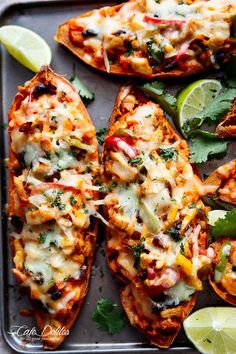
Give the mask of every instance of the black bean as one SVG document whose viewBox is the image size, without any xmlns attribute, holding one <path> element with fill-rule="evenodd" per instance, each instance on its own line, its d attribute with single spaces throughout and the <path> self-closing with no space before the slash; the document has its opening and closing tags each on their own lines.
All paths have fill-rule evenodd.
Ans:
<svg viewBox="0 0 236 354">
<path fill-rule="evenodd" d="M 225 57 L 225 53 L 223 52 L 217 52 L 214 56 L 215 62 L 219 64 L 222 64 L 224 61 Z"/>
<path fill-rule="evenodd" d="M 88 37 L 93 37 L 98 35 L 98 34 L 95 30 L 91 29 L 88 29 L 82 32 L 82 36 L 85 38 Z"/>
<path fill-rule="evenodd" d="M 53 300 L 57 300 L 62 296 L 62 292 L 60 291 L 58 291 L 52 294 L 51 295 L 51 299 Z"/>
<path fill-rule="evenodd" d="M 47 93 L 52 95 L 56 93 L 57 89 L 56 86 L 55 86 L 50 83 L 45 83 L 47 84 L 41 83 L 34 87 L 32 94 L 33 93 L 34 98 L 37 98 L 42 95 Z"/>
<path fill-rule="evenodd" d="M 235 263 L 232 267 L 232 271 L 234 271 L 235 273 L 236 269 L 236 265 Z"/>
<path fill-rule="evenodd" d="M 124 30 L 118 30 L 118 31 L 114 33 L 114 35 L 119 36 L 123 34 L 126 34 L 126 31 Z"/>
</svg>

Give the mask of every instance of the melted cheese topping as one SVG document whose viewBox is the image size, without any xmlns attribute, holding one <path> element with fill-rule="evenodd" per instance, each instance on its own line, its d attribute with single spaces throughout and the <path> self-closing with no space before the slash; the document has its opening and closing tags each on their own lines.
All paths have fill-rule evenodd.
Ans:
<svg viewBox="0 0 236 354">
<path fill-rule="evenodd" d="M 176 62 L 183 54 L 186 55 L 191 59 L 196 59 L 197 52 L 199 54 L 200 47 L 195 48 L 190 45 L 194 40 L 201 41 L 210 51 L 209 59 L 214 58 L 213 54 L 223 47 L 226 40 L 230 38 L 230 28 L 232 24 L 232 19 L 236 14 L 236 6 L 234 0 L 221 0 L 195 1 L 190 4 L 179 2 L 175 0 L 162 0 L 158 2 L 154 0 L 141 0 L 137 1 L 131 1 L 124 3 L 120 9 L 110 16 L 108 11 L 104 7 L 104 11 L 98 10 L 93 11 L 91 15 L 69 20 L 69 25 L 71 32 L 71 38 L 74 43 L 82 44 L 90 54 L 92 48 L 95 60 L 99 60 L 103 57 L 107 71 L 110 72 L 109 59 L 117 61 L 127 69 L 127 64 L 136 72 L 146 75 L 150 75 L 158 69 L 158 64 L 165 59 L 172 58 L 176 58 Z M 78 37 L 78 31 L 83 31 L 84 35 Z M 118 52 L 120 56 L 117 60 Z M 89 35 L 92 31 L 93 35 Z M 155 61 L 150 61 L 150 58 Z"/>
<path fill-rule="evenodd" d="M 201 181 L 194 174 L 192 167 L 188 161 L 188 152 L 186 143 L 180 140 L 163 116 L 162 112 L 158 105 L 150 102 L 139 106 L 132 112 L 125 115 L 110 128 L 109 136 L 119 137 L 118 131 L 133 137 L 129 142 L 136 151 L 136 155 L 133 160 L 127 154 L 127 150 L 123 149 L 123 145 L 105 145 L 104 155 L 105 177 L 111 192 L 105 197 L 105 203 L 108 211 L 109 223 L 115 227 L 116 231 L 112 231 L 108 246 L 110 252 L 118 252 L 117 263 L 122 273 L 132 281 L 140 282 L 152 292 L 158 291 L 161 287 L 165 289 L 179 289 L 177 285 L 179 281 L 190 287 L 191 294 L 197 289 L 201 289 L 201 282 L 198 278 L 198 271 L 210 263 L 209 259 L 201 254 L 201 247 L 205 247 L 204 242 L 200 248 L 199 241 L 200 237 L 204 237 L 206 230 L 205 214 L 207 210 L 199 198 Z M 117 166 L 115 154 L 119 154 L 122 165 Z M 142 281 L 136 277 L 146 271 L 146 276 Z M 167 292 L 168 296 L 173 298 L 174 291 Z M 185 301 L 180 295 L 178 301 Z"/>
<path fill-rule="evenodd" d="M 93 239 L 86 236 L 91 222 L 91 216 L 97 212 L 94 202 L 96 190 L 92 176 L 98 172 L 97 145 L 94 126 L 86 115 L 82 114 L 79 108 L 80 102 L 78 95 L 70 85 L 60 80 L 55 78 L 56 88 L 53 93 L 43 93 L 37 96 L 37 87 L 31 88 L 30 94 L 23 99 L 18 109 L 14 112 L 9 124 L 12 151 L 16 154 L 19 162 L 17 175 L 13 176 L 14 190 L 14 200 L 12 214 L 20 217 L 24 222 L 21 233 L 13 232 L 15 252 L 14 262 L 23 286 L 29 286 L 32 298 L 40 300 L 50 313 L 54 314 L 63 309 L 69 310 L 73 301 L 79 300 L 80 295 L 81 279 L 85 279 L 87 258 L 92 257 Z"/>
</svg>

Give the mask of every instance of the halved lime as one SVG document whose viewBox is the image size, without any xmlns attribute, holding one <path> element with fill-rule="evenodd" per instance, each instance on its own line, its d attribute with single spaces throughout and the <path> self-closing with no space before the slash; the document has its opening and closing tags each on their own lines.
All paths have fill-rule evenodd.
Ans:
<svg viewBox="0 0 236 354">
<path fill-rule="evenodd" d="M 180 92 L 177 98 L 177 112 L 178 114 L 177 119 L 177 123 L 180 129 L 184 136 L 186 136 L 185 132 L 183 131 L 183 127 L 184 123 L 191 119 L 196 118 L 197 114 L 201 111 L 218 95 L 222 88 L 221 84 L 218 80 L 210 79 L 204 79 L 193 82 L 189 85 Z"/>
<path fill-rule="evenodd" d="M 183 324 L 186 334 L 189 339 L 201 353 L 206 354 L 236 354 L 236 308 L 230 307 L 206 307 L 195 312 L 185 319 Z"/>
<path fill-rule="evenodd" d="M 224 219 L 224 218 L 227 213 L 227 211 L 225 210 L 213 210 L 209 212 L 207 217 L 208 221 L 208 224 L 212 226 L 214 226 L 218 219 Z"/>
<path fill-rule="evenodd" d="M 43 38 L 34 32 L 26 28 L 19 26 L 12 25 L 8 25 L 0 28 L 0 41 L 5 47 L 12 56 L 23 65 L 29 69 L 35 72 L 39 70 L 42 65 L 49 65 L 51 61 L 52 53 L 50 48 Z"/>
</svg>

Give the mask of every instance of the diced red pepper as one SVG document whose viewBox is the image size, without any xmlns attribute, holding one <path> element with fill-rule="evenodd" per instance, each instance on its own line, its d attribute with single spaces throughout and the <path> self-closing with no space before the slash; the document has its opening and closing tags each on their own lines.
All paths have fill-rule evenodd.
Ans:
<svg viewBox="0 0 236 354">
<path fill-rule="evenodd" d="M 132 138 L 128 136 L 116 137 L 118 136 L 110 136 L 105 139 L 105 144 L 106 144 L 113 148 L 117 151 L 123 151 L 130 159 L 134 159 L 137 154 L 138 154 L 138 150 L 133 146 L 134 142 Z"/>
<path fill-rule="evenodd" d="M 144 17 L 144 21 L 147 22 L 149 22 L 157 24 L 171 25 L 176 26 L 181 26 L 185 24 L 186 22 L 186 20 L 177 20 L 165 19 L 156 17 L 152 17 L 145 15 Z"/>
<path fill-rule="evenodd" d="M 147 277 L 149 280 L 153 280 L 156 276 L 156 274 L 153 268 L 148 266 L 147 269 Z"/>
</svg>

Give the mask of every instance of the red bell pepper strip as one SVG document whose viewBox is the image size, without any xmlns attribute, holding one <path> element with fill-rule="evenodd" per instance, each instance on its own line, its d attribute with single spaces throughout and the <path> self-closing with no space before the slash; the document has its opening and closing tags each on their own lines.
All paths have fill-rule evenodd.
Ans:
<svg viewBox="0 0 236 354">
<path fill-rule="evenodd" d="M 110 136 L 105 139 L 105 144 L 106 144 L 113 148 L 117 151 L 122 151 L 131 159 L 135 158 L 136 154 L 137 156 L 138 151 L 135 147 L 131 146 L 135 143 L 131 137 L 127 136 L 118 137 L 116 136 Z"/>
<path fill-rule="evenodd" d="M 185 24 L 186 22 L 186 20 L 176 20 L 166 19 L 154 17 L 152 17 L 145 15 L 144 17 L 144 21 L 153 23 L 158 24 L 181 26 Z"/>
</svg>

